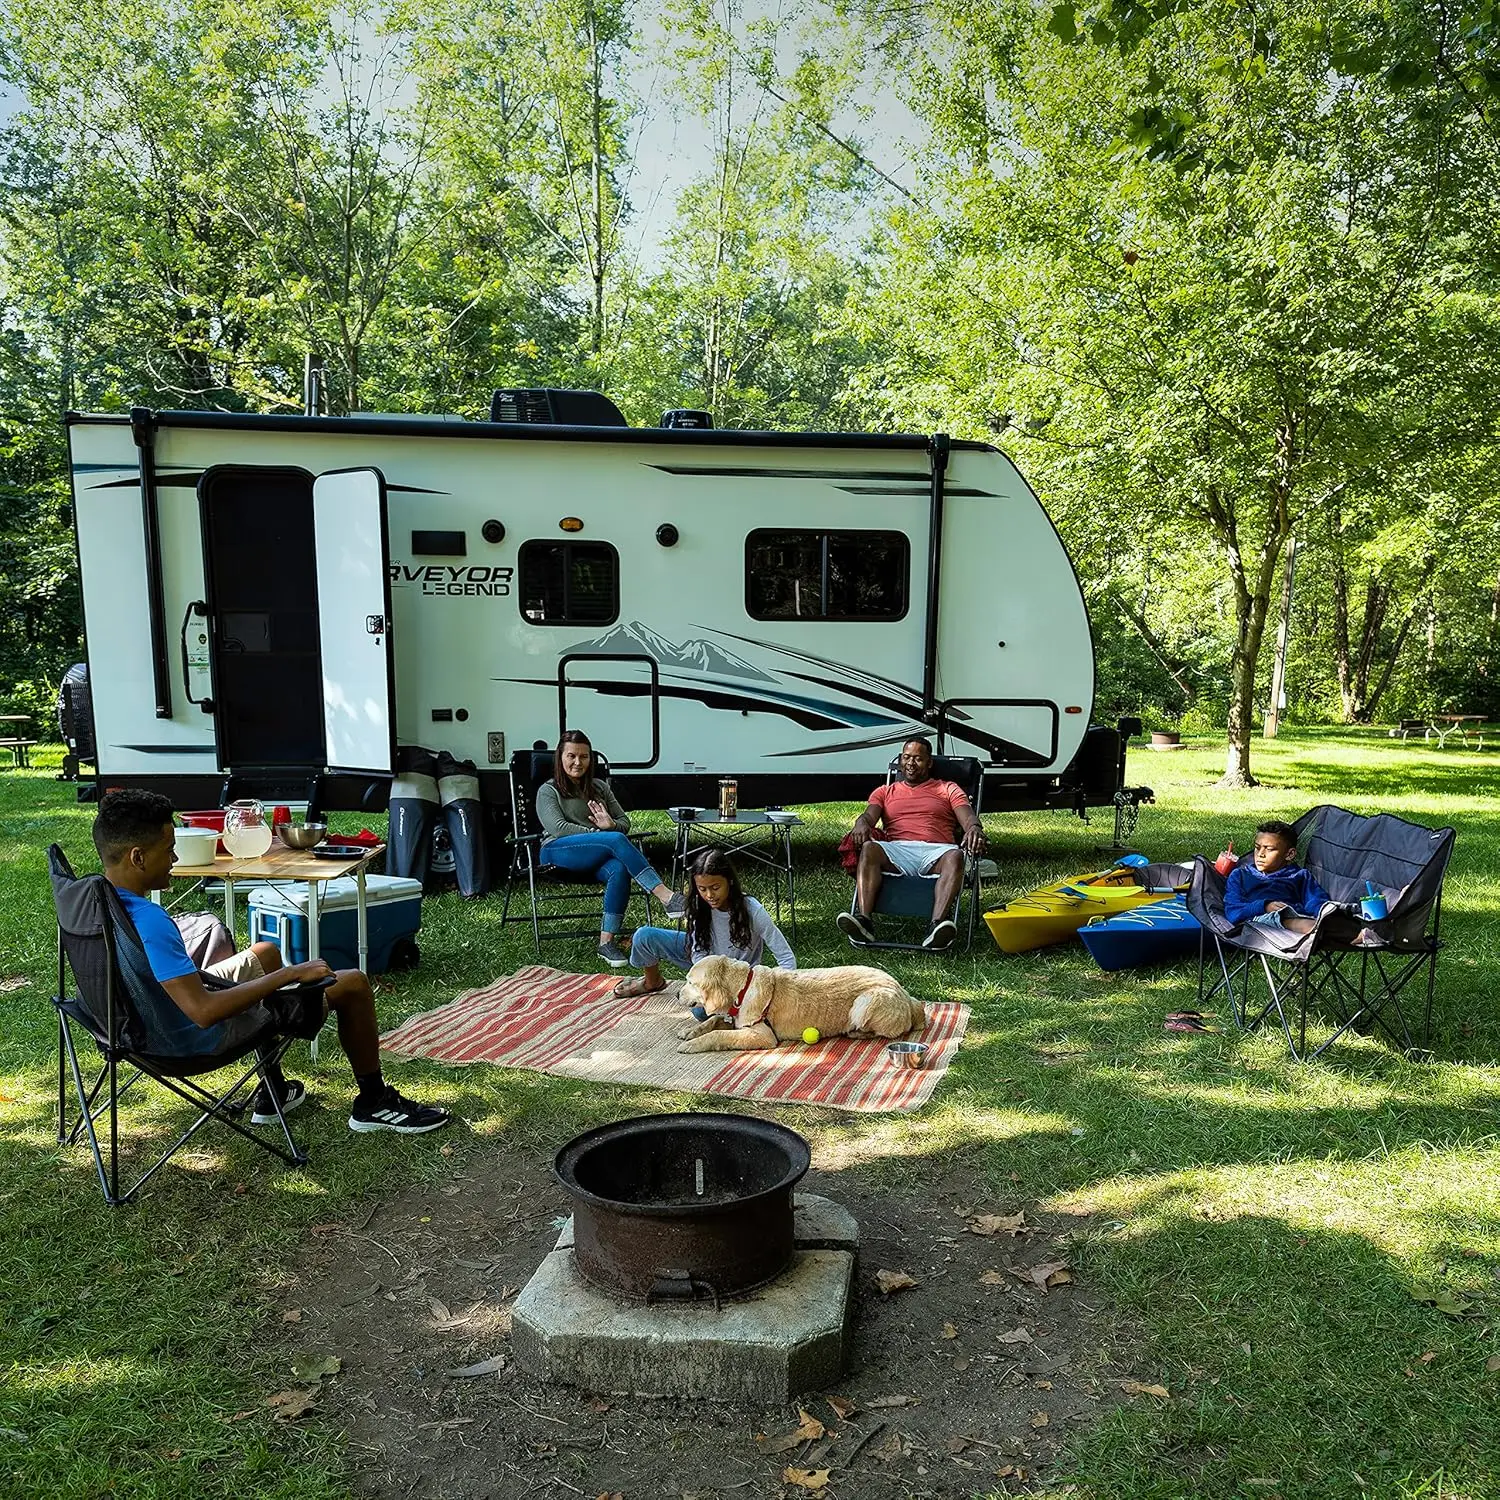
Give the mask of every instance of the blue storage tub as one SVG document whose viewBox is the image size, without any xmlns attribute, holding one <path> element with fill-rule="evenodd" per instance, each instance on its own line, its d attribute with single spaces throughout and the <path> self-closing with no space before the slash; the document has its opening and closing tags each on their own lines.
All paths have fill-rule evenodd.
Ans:
<svg viewBox="0 0 1500 1500">
<path fill-rule="evenodd" d="M 382 973 L 390 967 L 392 949 L 400 939 L 413 937 L 420 927 L 422 887 L 419 880 L 370 874 L 366 879 L 368 973 Z M 262 886 L 251 891 L 248 902 L 251 941 L 275 942 L 286 964 L 304 963 L 309 957 L 308 922 L 309 886 L 301 883 Z M 357 884 L 354 877 L 343 877 L 323 883 L 319 892 L 320 956 L 335 969 L 358 967 Z"/>
</svg>

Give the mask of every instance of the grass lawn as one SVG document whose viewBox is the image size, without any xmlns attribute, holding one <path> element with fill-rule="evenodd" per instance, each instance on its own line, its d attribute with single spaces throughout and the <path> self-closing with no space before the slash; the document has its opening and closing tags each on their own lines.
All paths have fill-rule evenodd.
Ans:
<svg viewBox="0 0 1500 1500">
<path fill-rule="evenodd" d="M 1290 1063 L 1277 1034 L 1164 1034 L 1162 1014 L 1193 1003 L 1192 969 L 1106 976 L 1077 948 L 1004 958 L 981 930 L 971 956 L 889 955 L 890 966 L 917 995 L 965 1000 L 975 1008 L 968 1041 L 932 1104 L 916 1117 L 861 1117 L 790 1108 L 780 1116 L 811 1137 L 817 1157 L 857 1153 L 903 1185 L 919 1179 L 928 1158 L 968 1164 L 1002 1204 L 1089 1213 L 1074 1259 L 1084 1285 L 1141 1334 L 1140 1361 L 1173 1395 L 1117 1407 L 1080 1440 L 1051 1484 L 1101 1496 L 1420 1496 L 1500 1500 L 1500 1010 L 1495 1003 L 1500 857 L 1495 755 L 1393 742 L 1373 732 L 1294 732 L 1256 749 L 1257 790 L 1215 791 L 1222 751 L 1208 745 L 1132 757 L 1131 778 L 1157 787 L 1136 845 L 1159 860 L 1248 843 L 1255 822 L 1330 801 L 1460 830 L 1445 895 L 1433 1062 L 1418 1064 L 1356 1037 L 1307 1067 Z M 331 1038 L 307 1076 L 322 1104 L 295 1117 L 314 1159 L 300 1175 L 218 1132 L 158 1177 L 137 1207 L 105 1209 L 86 1152 L 54 1145 L 53 928 L 43 854 L 54 839 L 89 870 L 89 814 L 38 756 L 39 769 L 0 773 L 0 1383 L 0 1496 L 317 1497 L 347 1494 L 339 1432 L 313 1424 L 277 1425 L 261 1403 L 288 1378 L 255 1344 L 277 1266 L 312 1228 L 379 1190 L 443 1177 L 501 1135 L 546 1157 L 580 1127 L 689 1100 L 478 1067 L 462 1071 L 398 1064 L 392 1076 L 465 1117 L 445 1158 L 435 1138 L 352 1137 L 344 1127 L 348 1072 Z M 498 899 L 473 905 L 448 895 L 425 903 L 421 969 L 381 981 L 377 992 L 386 1024 L 533 960 L 528 928 L 500 928 Z M 986 820 L 1002 871 L 990 904 L 1049 876 L 1095 867 L 1110 828 L 1053 814 Z M 847 959 L 831 921 L 849 886 L 829 869 L 852 807 L 801 809 L 798 958 L 805 966 Z M 182 1111 L 142 1103 L 127 1115 L 131 1136 L 162 1135 Z M 550 945 L 548 962 L 592 970 L 591 948 Z M 1448 1292 L 1454 1317 L 1422 1299 Z"/>
</svg>

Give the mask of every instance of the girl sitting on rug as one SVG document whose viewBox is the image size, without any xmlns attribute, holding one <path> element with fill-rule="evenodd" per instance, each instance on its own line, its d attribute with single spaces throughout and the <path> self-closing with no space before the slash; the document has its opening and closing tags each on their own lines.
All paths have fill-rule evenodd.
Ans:
<svg viewBox="0 0 1500 1500">
<path fill-rule="evenodd" d="M 686 905 L 686 931 L 649 927 L 636 929 L 631 946 L 631 963 L 643 971 L 640 976 L 622 980 L 613 993 L 626 998 L 659 992 L 667 986 L 659 967 L 664 959 L 686 971 L 699 959 L 713 955 L 732 957 L 755 966 L 768 948 L 781 969 L 796 969 L 796 960 L 790 946 L 761 903 L 744 894 L 732 861 L 720 850 L 708 850 L 693 861 Z"/>
</svg>

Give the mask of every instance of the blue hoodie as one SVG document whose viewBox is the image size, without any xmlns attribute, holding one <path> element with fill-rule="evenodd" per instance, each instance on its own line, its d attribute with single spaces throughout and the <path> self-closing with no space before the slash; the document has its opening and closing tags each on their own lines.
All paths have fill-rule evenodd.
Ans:
<svg viewBox="0 0 1500 1500">
<path fill-rule="evenodd" d="M 1238 926 L 1265 913 L 1268 902 L 1283 902 L 1298 914 L 1314 917 L 1331 899 L 1307 870 L 1297 864 L 1289 864 L 1270 874 L 1262 874 L 1248 858 L 1232 870 L 1227 881 L 1224 900 L 1225 919 Z"/>
</svg>

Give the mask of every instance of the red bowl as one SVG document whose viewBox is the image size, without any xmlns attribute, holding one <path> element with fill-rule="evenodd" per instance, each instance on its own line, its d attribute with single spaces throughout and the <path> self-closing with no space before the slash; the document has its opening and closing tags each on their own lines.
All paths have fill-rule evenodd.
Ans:
<svg viewBox="0 0 1500 1500">
<path fill-rule="evenodd" d="M 206 810 L 179 812 L 177 815 L 185 826 L 214 830 L 222 834 L 226 812 L 223 808 Z M 221 836 L 217 846 L 218 853 L 228 854 L 227 849 Z"/>
</svg>

